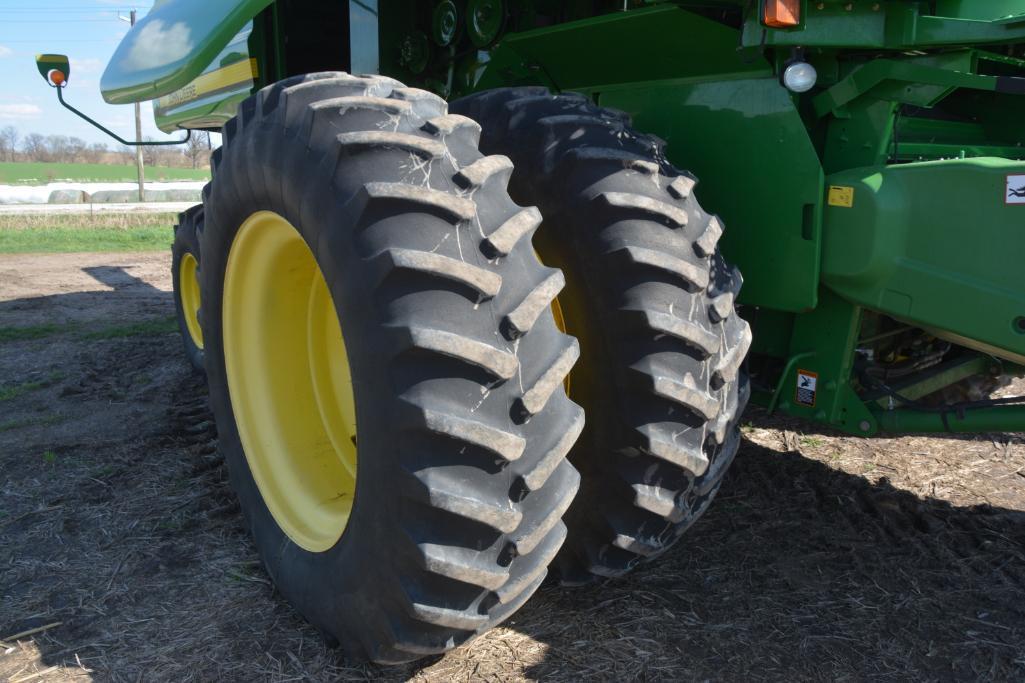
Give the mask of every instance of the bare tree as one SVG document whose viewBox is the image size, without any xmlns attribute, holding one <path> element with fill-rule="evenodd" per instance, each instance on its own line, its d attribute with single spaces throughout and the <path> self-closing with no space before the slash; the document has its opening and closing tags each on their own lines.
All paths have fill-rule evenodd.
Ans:
<svg viewBox="0 0 1025 683">
<path fill-rule="evenodd" d="M 88 163 L 104 163 L 104 158 L 108 152 L 108 146 L 104 143 L 93 143 L 85 150 L 84 154 L 85 158 Z"/>
<path fill-rule="evenodd" d="M 117 151 L 119 163 L 124 164 L 130 164 L 135 162 L 135 147 L 128 145 L 120 145 Z"/>
<path fill-rule="evenodd" d="M 112 163 L 127 164 L 135 162 L 135 146 L 121 145 L 109 146 L 105 143 L 88 143 L 80 138 L 61 135 L 44 135 L 31 133 L 21 137 L 13 125 L 0 130 L 0 161 L 23 158 L 27 161 L 69 163 Z M 149 166 L 164 167 L 186 167 L 199 168 L 207 163 L 210 153 L 209 133 L 199 132 L 186 145 L 152 146 L 143 147 L 144 163 Z M 145 141 L 152 142 L 153 137 L 146 137 Z"/>
<path fill-rule="evenodd" d="M 24 137 L 22 144 L 22 149 L 29 161 L 40 162 L 49 161 L 50 156 L 46 138 L 38 133 L 32 133 Z"/>
<path fill-rule="evenodd" d="M 70 140 L 67 136 L 61 135 L 47 135 L 46 142 L 49 154 L 48 161 L 63 163 L 71 161 L 70 154 Z"/>
<path fill-rule="evenodd" d="M 85 160 L 84 155 L 87 145 L 85 141 L 76 137 L 70 137 L 67 142 L 67 161 L 72 162 L 81 162 Z"/>
<path fill-rule="evenodd" d="M 159 148 L 151 146 L 144 146 L 142 149 L 143 161 L 146 166 L 154 166 L 158 165 L 159 154 L 158 150 Z M 153 140 L 152 136 L 145 136 L 145 142 L 152 142 Z"/>
<path fill-rule="evenodd" d="M 19 135 L 17 130 L 12 126 L 8 126 L 0 130 L 0 159 L 11 162 L 15 161 L 15 154 L 17 150 L 17 144 L 19 140 Z"/>
<path fill-rule="evenodd" d="M 193 169 L 198 168 L 200 161 L 205 161 L 209 155 L 210 144 L 209 137 L 209 133 L 205 131 L 194 131 L 188 142 L 185 145 L 183 152 L 185 156 L 191 163 Z"/>
</svg>

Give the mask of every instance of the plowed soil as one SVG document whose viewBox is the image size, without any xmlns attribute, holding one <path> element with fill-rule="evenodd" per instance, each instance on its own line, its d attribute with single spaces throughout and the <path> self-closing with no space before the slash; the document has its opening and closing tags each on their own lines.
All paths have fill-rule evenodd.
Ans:
<svg viewBox="0 0 1025 683">
<path fill-rule="evenodd" d="M 263 572 L 230 489 L 201 379 L 190 373 L 169 323 L 173 315 L 168 254 L 0 256 L 0 678 L 18 682 L 67 679 L 211 681 L 380 679 L 449 680 L 1025 680 L 1025 439 L 1020 435 L 913 437 L 870 440 L 847 437 L 748 411 L 744 444 L 715 504 L 669 555 L 625 578 L 574 589 L 546 585 L 512 621 L 464 647 L 416 666 L 381 668 L 346 662 L 282 601 Z M 1020 381 L 1005 393 L 1025 392 Z"/>
</svg>

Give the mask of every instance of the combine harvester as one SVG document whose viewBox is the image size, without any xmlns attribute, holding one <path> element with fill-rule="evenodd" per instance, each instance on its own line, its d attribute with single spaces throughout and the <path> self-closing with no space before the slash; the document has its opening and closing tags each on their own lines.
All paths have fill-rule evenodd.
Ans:
<svg viewBox="0 0 1025 683">
<path fill-rule="evenodd" d="M 988 398 L 1003 378 L 1023 373 L 1025 350 L 1025 0 L 698 0 L 673 2 L 508 0 L 372 1 L 164 0 L 122 42 L 101 80 L 104 98 L 118 105 L 153 99 L 159 127 L 222 132 L 202 206 L 182 214 L 174 242 L 174 286 L 188 357 L 205 374 L 231 479 L 268 572 L 295 608 L 354 657 L 397 663 L 445 651 L 497 625 L 525 603 L 550 570 L 568 585 L 621 574 L 664 553 L 707 508 L 739 446 L 738 421 L 747 401 L 849 434 L 1018 431 L 1025 429 L 1023 400 Z M 39 67 L 59 92 L 67 83 L 66 59 L 50 54 Z"/>
</svg>

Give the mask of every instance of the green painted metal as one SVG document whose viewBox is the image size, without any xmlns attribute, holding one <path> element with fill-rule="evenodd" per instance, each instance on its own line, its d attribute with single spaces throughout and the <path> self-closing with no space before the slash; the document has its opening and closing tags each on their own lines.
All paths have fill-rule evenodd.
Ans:
<svg viewBox="0 0 1025 683">
<path fill-rule="evenodd" d="M 837 77 L 825 91 L 813 97 L 812 104 L 816 114 L 827 127 L 826 144 L 822 152 L 824 169 L 829 173 L 856 167 L 882 165 L 896 162 L 947 159 L 954 157 L 997 156 L 1015 159 L 1025 158 L 1025 131 L 1019 123 L 1025 115 L 1025 96 L 999 91 L 1009 86 L 1025 88 L 1025 62 L 1015 59 L 994 60 L 994 54 L 965 49 L 921 56 L 904 56 L 899 59 L 878 59 L 865 63 L 846 64 L 838 68 Z M 932 109 L 940 106 L 949 113 L 942 117 L 905 116 L 905 110 Z M 979 74 L 983 68 L 1000 72 L 1000 76 Z"/>
<path fill-rule="evenodd" d="M 235 114 L 238 104 L 250 94 L 259 76 L 259 68 L 257 60 L 250 58 L 249 41 L 254 25 L 250 21 L 204 70 L 198 77 L 179 90 L 157 99 L 154 103 L 154 113 L 157 126 L 167 133 L 185 126 L 193 128 L 220 128 Z"/>
<path fill-rule="evenodd" d="M 901 382 L 891 382 L 888 386 L 901 397 L 916 401 L 952 385 L 975 376 L 998 376 L 1002 374 L 1000 364 L 992 359 L 979 355 L 967 355 Z M 869 406 L 873 411 L 877 407 L 887 410 L 893 410 L 902 405 L 899 399 L 879 389 L 874 389 L 861 396 L 869 403 L 875 398 L 875 406 Z"/>
<path fill-rule="evenodd" d="M 999 4 L 1000 17 L 987 18 L 988 11 L 978 6 L 989 4 L 989 0 L 968 0 L 946 3 L 942 8 L 952 14 L 931 14 L 928 3 L 893 0 L 886 2 L 852 2 L 848 0 L 830 0 L 819 2 L 806 2 L 801 29 L 773 29 L 764 27 L 755 15 L 749 15 L 744 24 L 742 45 L 752 47 L 793 47 L 837 49 L 873 49 L 897 51 L 957 46 L 1010 44 L 1025 41 L 1025 6 L 1020 2 L 1006 2 Z"/>
<path fill-rule="evenodd" d="M 557 89 L 600 93 L 614 86 L 635 86 L 650 82 L 671 80 L 677 82 L 743 78 L 747 76 L 769 76 L 772 72 L 770 64 L 760 57 L 736 51 L 738 34 L 735 30 L 671 4 L 610 14 L 505 36 L 497 47 L 488 54 L 487 66 L 472 87 L 473 91 L 498 86 L 509 81 L 543 83 Z M 686 36 L 686 42 L 681 45 L 681 36 Z"/>
<path fill-rule="evenodd" d="M 977 0 L 937 0 L 936 9 L 938 15 L 943 16 L 982 20 L 998 20 L 1025 14 L 1025 7 L 1020 0 L 986 0 L 981 2 Z"/>
<path fill-rule="evenodd" d="M 743 0 L 568 0 L 437 0 L 361 0 L 348 2 L 348 62 L 353 72 L 380 72 L 451 98 L 492 87 L 539 84 L 556 91 L 578 91 L 633 116 L 635 127 L 666 139 L 669 160 L 699 176 L 702 206 L 721 215 L 727 228 L 721 247 L 745 274 L 742 313 L 756 330 L 750 363 L 758 401 L 774 410 L 866 436 L 885 430 L 939 431 L 947 428 L 938 414 L 901 407 L 861 382 L 861 364 L 875 362 L 874 350 L 904 342 L 904 334 L 965 346 L 946 362 L 901 379 L 899 389 L 913 399 L 978 372 L 992 372 L 993 356 L 1025 364 L 1024 205 L 1008 204 L 1008 177 L 1025 173 L 1025 0 L 804 0 L 800 27 L 771 29 L 759 22 L 759 4 Z M 291 6 L 284 0 L 234 1 L 209 8 L 195 0 L 166 0 L 155 7 L 119 49 L 102 83 L 108 101 L 164 97 L 157 109 L 161 127 L 215 127 L 225 122 L 248 91 L 297 72 L 286 56 Z M 199 96 L 188 88 L 210 84 L 231 44 L 245 44 L 256 66 L 251 82 Z M 1025 428 L 1020 407 L 968 410 L 958 429 Z M 817 88 L 801 96 L 781 84 L 781 74 L 792 60 L 806 60 L 819 72 Z M 818 378 L 813 406 L 798 398 L 798 376 Z M 142 31 L 185 38 L 143 48 Z M 140 69 L 137 54 L 148 55 L 149 66 Z M 248 40 L 238 33 L 253 20 Z"/>
<path fill-rule="evenodd" d="M 1014 354 L 1025 355 L 1025 335 L 1014 326 L 1025 310 L 1025 290 L 1022 263 L 1025 247 L 1025 204 L 1008 204 L 1008 176 L 1025 175 L 1025 163 L 1001 159 L 982 158 L 906 164 L 843 171 L 827 178 L 828 185 L 853 188 L 853 206 L 827 206 L 824 215 L 822 283 L 848 300 L 917 326 L 944 330 Z"/>
<path fill-rule="evenodd" d="M 858 435 L 871 436 L 878 432 L 878 424 L 874 415 L 859 396 L 853 373 L 855 354 L 863 317 L 863 309 L 846 301 L 823 287 L 816 309 L 795 316 L 787 361 L 771 396 L 755 391 L 754 402 L 769 405 L 787 414 L 826 424 L 836 429 Z M 812 405 L 801 402 L 798 397 L 798 382 L 802 373 L 817 377 L 817 386 Z"/>
<path fill-rule="evenodd" d="M 69 58 L 65 55 L 53 54 L 41 54 L 36 57 L 37 69 L 49 86 L 55 88 L 58 101 L 63 107 L 123 145 L 143 147 L 162 146 L 183 144 L 191 138 L 191 131 L 187 131 L 184 138 L 176 140 L 153 142 L 131 141 L 123 138 L 72 105 L 64 99 L 63 91 L 68 85 L 71 70 Z"/>
<path fill-rule="evenodd" d="M 819 116 L 840 113 L 842 107 L 864 96 L 923 107 L 932 107 L 956 88 L 964 88 L 994 92 L 999 80 L 992 76 L 985 76 L 972 73 L 971 51 L 960 51 L 941 55 L 898 60 L 892 59 L 876 59 L 860 65 L 841 81 L 813 99 L 814 112 Z M 941 64 L 933 67 L 928 62 Z"/>
<path fill-rule="evenodd" d="M 792 97 L 773 77 L 691 83 L 664 82 L 602 91 L 599 102 L 629 112 L 640 129 L 660 136 L 668 142 L 667 155 L 677 166 L 691 170 L 700 180 L 698 193 L 704 205 L 720 214 L 726 226 L 751 226 L 726 232 L 721 243 L 724 254 L 740 268 L 746 279 L 740 302 L 793 313 L 817 306 L 824 178 L 822 166 Z"/>
<path fill-rule="evenodd" d="M 36 56 L 36 63 L 39 73 L 48 84 L 53 85 L 50 80 L 51 71 L 56 70 L 62 72 L 66 83 L 69 79 L 71 71 L 69 60 L 66 55 L 52 54 L 41 54 Z"/>
<path fill-rule="evenodd" d="M 121 137 L 106 127 L 72 105 L 65 101 L 63 94 L 64 86 L 58 86 L 56 90 L 57 97 L 59 102 L 62 106 L 121 144 L 133 147 L 154 147 L 178 145 L 183 144 L 191 138 L 192 130 L 187 130 L 184 137 L 176 140 L 154 141 L 148 141 L 128 140 Z"/>
<path fill-rule="evenodd" d="M 899 433 L 923 433 L 938 432 L 971 433 L 1016 432 L 1025 431 L 1025 405 L 1009 405 L 986 408 L 976 408 L 962 413 L 952 412 L 945 415 L 938 412 L 930 412 L 905 409 L 900 409 L 891 411 L 875 410 L 874 414 L 883 431 Z"/>
<path fill-rule="evenodd" d="M 737 52 L 737 31 L 675 6 L 666 6 L 604 16 L 509 36 L 492 54 L 476 87 L 480 89 L 500 85 L 500 80 L 589 93 L 601 104 L 629 112 L 638 128 L 667 140 L 669 159 L 699 176 L 701 201 L 721 214 L 727 225 L 758 226 L 758 230 L 733 230 L 724 235 L 723 250 L 745 273 L 741 302 L 790 312 L 814 308 L 818 290 L 823 170 L 795 101 L 772 74 L 772 66 L 760 56 Z M 680 46 L 670 36 L 688 36 L 689 58 L 680 58 Z M 603 45 L 598 54 L 588 46 Z"/>
<path fill-rule="evenodd" d="M 165 96 L 186 86 L 212 64 L 217 57 L 247 23 L 273 0 L 243 0 L 212 2 L 208 0 L 165 0 L 156 4 L 150 12 L 132 28 L 117 48 L 101 79 L 100 88 L 105 101 L 112 104 L 123 104 Z"/>
</svg>

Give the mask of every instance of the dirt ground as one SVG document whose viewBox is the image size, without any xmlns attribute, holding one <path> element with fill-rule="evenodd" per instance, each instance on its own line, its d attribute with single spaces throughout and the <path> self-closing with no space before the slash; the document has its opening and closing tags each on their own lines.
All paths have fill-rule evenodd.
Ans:
<svg viewBox="0 0 1025 683">
<path fill-rule="evenodd" d="M 0 256 L 0 392 L 0 679 L 18 682 L 71 679 L 204 681 L 400 679 L 431 680 L 1022 680 L 1025 676 L 1025 438 L 1017 436 L 858 439 L 749 413 L 740 455 L 710 511 L 670 554 L 627 578 L 576 589 L 545 586 L 510 623 L 449 654 L 412 667 L 380 668 L 345 662 L 277 596 L 258 562 L 227 481 L 200 380 L 188 372 L 177 334 L 165 331 L 173 310 L 167 254 Z M 152 326 L 123 327 L 139 320 L 156 321 Z"/>
</svg>

